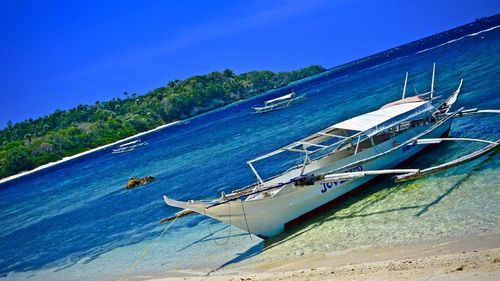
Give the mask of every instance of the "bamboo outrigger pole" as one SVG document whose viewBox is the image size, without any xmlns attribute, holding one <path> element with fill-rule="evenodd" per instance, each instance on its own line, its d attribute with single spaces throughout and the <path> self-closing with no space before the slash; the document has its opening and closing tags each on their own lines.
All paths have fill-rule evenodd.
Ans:
<svg viewBox="0 0 500 281">
<path fill-rule="evenodd" d="M 194 213 L 194 211 L 189 210 L 185 209 L 178 212 L 174 215 L 160 220 L 160 223 L 163 223 L 175 220 L 177 218 L 183 217 Z"/>
<path fill-rule="evenodd" d="M 497 149 L 500 142 L 500 139 L 495 142 L 489 142 L 488 141 L 489 145 L 485 147 L 474 152 L 459 158 L 445 163 L 440 165 L 424 169 L 419 170 L 419 171 L 406 174 L 400 175 L 393 177 L 395 182 L 400 182 L 417 178 L 422 177 L 442 171 L 462 164 L 476 159 L 482 156 L 492 152 Z M 465 140 L 470 140 L 472 139 L 462 139 Z M 479 140 L 471 140 L 473 141 L 477 141 Z M 446 140 L 445 138 L 441 140 Z M 455 140 L 460 140 L 459 138 Z"/>
</svg>

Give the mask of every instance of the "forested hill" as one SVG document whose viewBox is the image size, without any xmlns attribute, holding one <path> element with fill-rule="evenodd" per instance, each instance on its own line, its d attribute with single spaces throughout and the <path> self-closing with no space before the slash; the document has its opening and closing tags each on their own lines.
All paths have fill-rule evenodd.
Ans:
<svg viewBox="0 0 500 281">
<path fill-rule="evenodd" d="M 325 71 L 322 66 L 314 65 L 306 68 L 290 72 L 255 71 L 237 75 L 231 70 L 227 69 L 222 72 L 214 72 L 201 76 L 196 76 L 183 80 L 169 81 L 167 86 L 156 89 L 144 95 L 124 93 L 123 97 L 104 102 L 97 102 L 93 105 L 81 105 L 66 111 L 58 110 L 47 116 L 34 120 L 30 119 L 14 125 L 9 122 L 6 128 L 0 131 L 0 179 L 72 155 L 142 132 L 173 121 L 187 118 L 272 89 L 284 86 L 294 81 Z"/>
</svg>

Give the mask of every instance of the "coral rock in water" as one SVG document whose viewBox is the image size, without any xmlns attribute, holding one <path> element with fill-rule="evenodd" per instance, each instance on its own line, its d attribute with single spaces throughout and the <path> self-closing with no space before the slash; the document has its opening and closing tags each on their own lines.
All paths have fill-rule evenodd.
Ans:
<svg viewBox="0 0 500 281">
<path fill-rule="evenodd" d="M 134 177 L 130 178 L 127 183 L 126 186 L 127 189 L 131 189 L 151 182 L 155 179 L 153 178 L 155 177 L 149 176 L 141 178 Z"/>
</svg>

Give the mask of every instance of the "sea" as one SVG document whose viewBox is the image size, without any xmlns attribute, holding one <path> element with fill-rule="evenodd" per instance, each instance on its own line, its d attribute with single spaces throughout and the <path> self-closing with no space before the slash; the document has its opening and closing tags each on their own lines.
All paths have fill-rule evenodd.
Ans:
<svg viewBox="0 0 500 281">
<path fill-rule="evenodd" d="M 345 70 L 339 75 L 318 81 L 307 79 L 290 87 L 269 92 L 184 121 L 178 124 L 142 137 L 149 145 L 128 153 L 114 154 L 106 150 L 22 179 L 0 185 L 0 280 L 141 280 L 156 276 L 191 274 L 205 274 L 238 268 L 256 262 L 285 260 L 290 258 L 325 253 L 332 255 L 353 249 L 380 246 L 403 245 L 500 233 L 500 176 L 498 153 L 485 156 L 464 165 L 424 178 L 397 184 L 389 178 L 383 179 L 270 240 L 263 240 L 242 230 L 200 215 L 187 216 L 170 223 L 160 223 L 160 219 L 174 215 L 178 210 L 166 205 L 162 198 L 164 194 L 179 200 L 219 198 L 221 191 L 227 192 L 257 182 L 246 161 L 286 145 L 340 121 L 378 108 L 401 97 L 405 71 L 409 72 L 407 96 L 429 92 L 433 62 L 437 63 L 435 89 L 435 96 L 447 97 L 457 88 L 460 79 L 464 79 L 462 92 L 454 108 L 500 109 L 500 27 L 483 31 L 363 70 Z M 500 137 L 499 115 L 488 114 L 456 118 L 451 128 L 450 136 L 496 140 Z M 422 168 L 445 162 L 467 154 L 482 146 L 474 143 L 445 142 L 425 152 L 405 166 Z M 264 114 L 252 114 L 252 107 L 291 91 L 306 95 L 306 100 L 289 107 Z M 130 190 L 123 188 L 131 176 L 153 176 L 156 180 L 150 184 Z M 266 177 L 284 167 L 271 159 L 256 166 Z"/>
</svg>

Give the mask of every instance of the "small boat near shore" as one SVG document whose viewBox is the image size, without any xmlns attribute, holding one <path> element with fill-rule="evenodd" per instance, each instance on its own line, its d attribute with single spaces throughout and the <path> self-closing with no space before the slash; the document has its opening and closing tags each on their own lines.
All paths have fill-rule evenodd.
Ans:
<svg viewBox="0 0 500 281">
<path fill-rule="evenodd" d="M 144 141 L 144 142 L 139 139 L 140 140 L 136 140 L 122 144 L 114 148 L 112 151 L 113 154 L 123 153 L 135 150 L 136 149 L 143 146 L 146 146 L 148 143 Z"/>
<path fill-rule="evenodd" d="M 284 231 L 286 225 L 298 218 L 328 203 L 382 175 L 395 175 L 395 181 L 403 181 L 429 175 L 470 161 L 493 151 L 498 147 L 499 141 L 465 138 L 447 138 L 453 120 L 458 117 L 482 113 L 500 113 L 500 110 L 481 110 L 460 108 L 454 111 L 450 110 L 458 99 L 462 86 L 463 78 L 456 90 L 444 100 L 434 96 L 435 64 L 432 73 L 431 88 L 429 92 L 416 96 L 406 97 L 407 74 L 404 82 L 402 98 L 386 105 L 377 110 L 360 115 L 332 125 L 303 139 L 294 142 L 286 146 L 246 162 L 254 174 L 257 182 L 251 185 L 235 190 L 229 194 L 221 193 L 219 199 L 178 201 L 165 196 L 164 200 L 168 205 L 182 209 L 176 215 L 161 221 L 167 221 L 194 213 L 202 214 L 245 230 L 264 239 L 275 236 Z M 429 145 L 441 143 L 446 141 L 467 141 L 485 144 L 484 148 L 452 161 L 436 166 L 424 169 L 396 169 L 395 167 L 416 155 Z M 284 171 L 264 179 L 254 166 L 255 162 L 286 153 L 303 155 L 303 163 L 294 165 Z"/>
<path fill-rule="evenodd" d="M 302 100 L 305 99 L 305 95 L 298 95 L 294 92 L 292 92 L 288 94 L 274 99 L 268 100 L 264 102 L 264 106 L 258 107 L 253 107 L 254 111 L 254 113 L 263 113 L 287 107 L 291 105 L 291 104 Z"/>
</svg>

